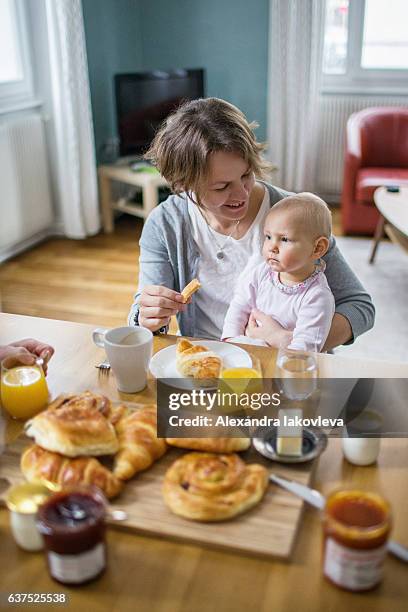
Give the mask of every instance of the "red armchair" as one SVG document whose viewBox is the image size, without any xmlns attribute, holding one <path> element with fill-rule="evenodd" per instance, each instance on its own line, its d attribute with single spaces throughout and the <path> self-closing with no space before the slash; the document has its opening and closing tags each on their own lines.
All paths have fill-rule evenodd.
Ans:
<svg viewBox="0 0 408 612">
<path fill-rule="evenodd" d="M 398 107 L 384 107 L 380 108 L 368 108 L 353 114 L 349 118 L 347 124 L 343 187 L 341 203 L 343 231 L 347 234 L 373 234 L 379 217 L 373 198 L 374 192 L 378 186 L 395 184 L 408 186 L 408 108 Z"/>
</svg>

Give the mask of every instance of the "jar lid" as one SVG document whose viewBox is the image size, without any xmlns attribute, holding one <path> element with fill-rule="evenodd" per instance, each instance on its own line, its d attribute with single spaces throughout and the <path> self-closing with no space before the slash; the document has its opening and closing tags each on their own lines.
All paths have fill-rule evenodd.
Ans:
<svg viewBox="0 0 408 612">
<path fill-rule="evenodd" d="M 8 491 L 6 497 L 6 504 L 9 510 L 15 512 L 23 514 L 36 514 L 39 506 L 43 504 L 52 493 L 49 487 L 39 483 L 31 483 L 25 482 L 20 484 L 12 486 Z"/>
</svg>

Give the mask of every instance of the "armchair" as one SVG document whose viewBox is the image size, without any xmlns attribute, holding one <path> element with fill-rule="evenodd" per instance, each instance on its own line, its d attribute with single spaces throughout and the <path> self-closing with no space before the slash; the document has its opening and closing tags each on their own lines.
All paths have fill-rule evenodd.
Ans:
<svg viewBox="0 0 408 612">
<path fill-rule="evenodd" d="M 378 186 L 391 184 L 408 185 L 408 108 L 398 107 L 381 107 L 377 108 L 368 108 L 351 115 L 347 123 L 343 186 L 341 203 L 343 231 L 347 234 L 373 234 L 377 224 L 379 214 L 374 204 L 373 195 Z"/>
</svg>

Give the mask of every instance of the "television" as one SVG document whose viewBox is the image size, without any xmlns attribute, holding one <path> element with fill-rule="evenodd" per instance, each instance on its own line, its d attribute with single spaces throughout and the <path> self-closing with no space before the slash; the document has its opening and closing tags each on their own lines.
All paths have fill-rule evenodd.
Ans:
<svg viewBox="0 0 408 612">
<path fill-rule="evenodd" d="M 167 71 L 156 71 L 121 74 L 114 75 L 117 122 L 120 144 L 120 156 L 141 156 L 148 148 L 158 128 L 165 118 L 184 101 L 204 97 L 204 69 L 178 69 Z"/>
</svg>

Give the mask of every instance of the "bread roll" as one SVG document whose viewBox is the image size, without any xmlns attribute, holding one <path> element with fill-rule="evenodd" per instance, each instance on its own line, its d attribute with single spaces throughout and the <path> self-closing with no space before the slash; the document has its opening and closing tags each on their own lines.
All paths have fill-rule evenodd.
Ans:
<svg viewBox="0 0 408 612">
<path fill-rule="evenodd" d="M 123 480 L 128 480 L 136 473 L 149 467 L 166 452 L 167 448 L 165 439 L 157 437 L 157 410 L 154 404 L 140 405 L 140 408 L 129 413 L 119 420 L 115 425 L 119 443 L 119 450 L 115 458 L 115 462 L 113 471 L 116 476 Z"/>
<path fill-rule="evenodd" d="M 101 489 L 108 498 L 112 498 L 118 495 L 121 491 L 123 487 L 123 483 L 117 478 L 95 458 L 85 457 L 70 459 L 56 453 L 45 450 L 37 445 L 32 445 L 23 454 L 21 458 L 21 469 L 23 474 L 28 481 L 35 482 L 41 481 L 48 482 L 62 486 L 89 485 L 93 485 Z"/>
<path fill-rule="evenodd" d="M 106 417 L 110 417 L 111 407 L 111 401 L 105 396 L 100 394 L 96 394 L 90 391 L 86 391 L 84 392 L 75 394 L 73 393 L 60 395 L 52 402 L 48 405 L 47 409 L 50 410 L 58 409 L 64 406 L 70 405 L 71 406 L 87 406 L 91 408 L 94 408 Z"/>
<path fill-rule="evenodd" d="M 188 453 L 183 456 L 172 465 L 167 472 L 164 479 L 163 492 L 164 501 L 172 512 L 185 518 L 198 521 L 210 522 L 226 520 L 244 512 L 257 504 L 264 495 L 268 481 L 268 472 L 263 466 L 256 464 L 246 465 L 237 454 L 228 455 L 205 453 Z"/>
<path fill-rule="evenodd" d="M 67 402 L 56 408 L 47 409 L 26 423 L 25 428 L 27 436 L 32 437 L 38 445 L 47 450 L 57 452 L 68 457 L 89 456 L 107 455 L 116 453 L 119 447 L 115 429 L 111 422 L 94 406 L 88 403 L 73 402 Z"/>
</svg>

